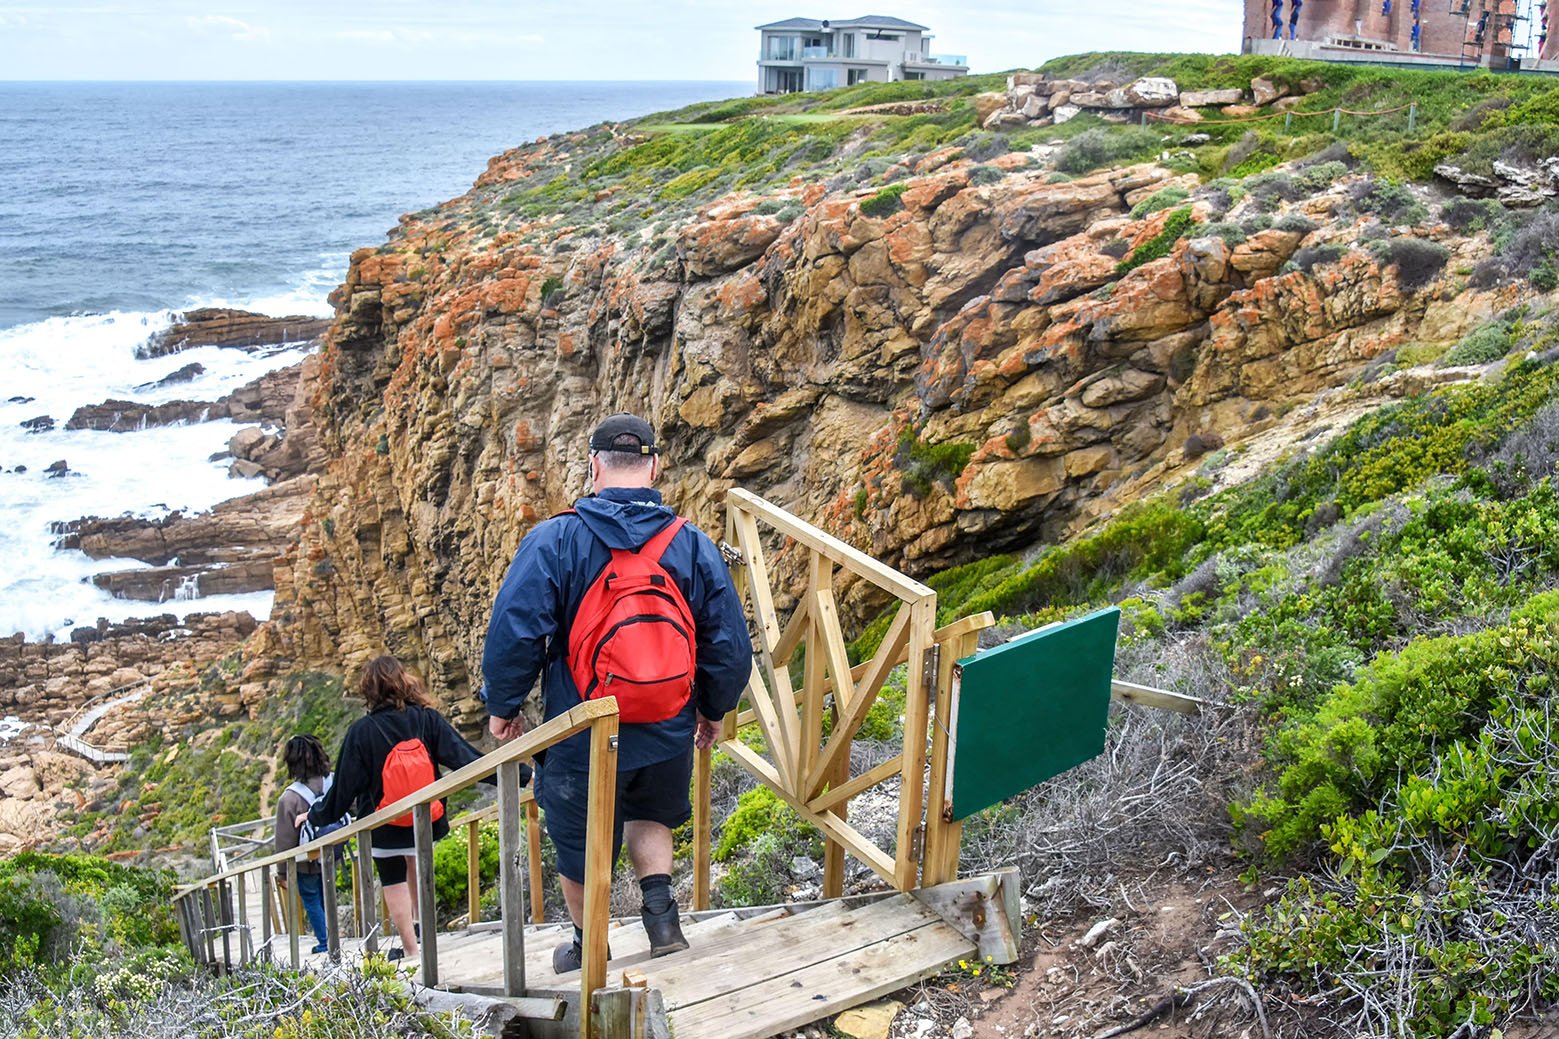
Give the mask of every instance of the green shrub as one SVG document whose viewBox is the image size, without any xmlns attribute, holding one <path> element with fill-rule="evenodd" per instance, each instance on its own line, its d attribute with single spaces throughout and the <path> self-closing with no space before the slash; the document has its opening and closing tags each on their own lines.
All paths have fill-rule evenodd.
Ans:
<svg viewBox="0 0 1559 1039">
<path fill-rule="evenodd" d="M 1378 252 L 1384 264 L 1397 267 L 1399 285 L 1410 291 L 1422 288 L 1435 278 L 1443 268 L 1450 254 L 1448 249 L 1438 243 L 1410 237 L 1396 237 L 1384 241 L 1379 244 Z"/>
<path fill-rule="evenodd" d="M 860 210 L 865 215 L 876 218 L 886 217 L 903 209 L 901 197 L 909 185 L 901 182 L 887 186 L 869 198 L 860 203 Z"/>
<path fill-rule="evenodd" d="M 1131 254 L 1117 263 L 1115 270 L 1117 275 L 1126 273 L 1148 262 L 1168 255 L 1175 242 L 1187 233 L 1195 222 L 1192 210 L 1188 207 L 1176 211 L 1169 216 L 1160 232 L 1153 238 L 1137 247 Z"/>
<path fill-rule="evenodd" d="M 447 920 L 468 913 L 469 869 L 469 828 L 464 826 L 453 828 L 448 836 L 434 845 L 434 873 L 436 902 L 441 916 Z M 488 889 L 498 878 L 500 853 L 497 823 L 485 823 L 478 828 L 479 888 Z"/>
<path fill-rule="evenodd" d="M 1178 185 L 1161 189 L 1135 205 L 1130 212 L 1132 219 L 1140 219 L 1152 213 L 1171 208 L 1185 201 L 1189 196 L 1189 190 Z"/>
<path fill-rule="evenodd" d="M 1485 364 L 1501 359 L 1511 350 L 1513 343 L 1509 326 L 1501 322 L 1495 322 L 1481 327 L 1469 333 L 1441 358 L 1440 366 L 1448 367 Z"/>
<path fill-rule="evenodd" d="M 967 466 L 976 448 L 976 444 L 956 441 L 932 444 L 921 441 L 912 428 L 906 427 L 900 435 L 895 461 L 903 476 L 905 487 L 918 496 L 923 497 L 930 493 L 934 484 L 940 484 L 950 489 L 952 484 Z"/>
<path fill-rule="evenodd" d="M 1346 252 L 1341 246 L 1330 244 L 1302 248 L 1296 251 L 1289 261 L 1295 269 L 1311 274 L 1317 265 L 1336 263 Z"/>
<path fill-rule="evenodd" d="M 1144 127 L 1125 126 L 1116 128 L 1095 127 L 1084 130 L 1071 139 L 1056 156 L 1055 165 L 1058 170 L 1070 174 L 1082 174 L 1102 166 L 1144 156 L 1157 151 L 1160 146 L 1159 134 Z"/>
</svg>

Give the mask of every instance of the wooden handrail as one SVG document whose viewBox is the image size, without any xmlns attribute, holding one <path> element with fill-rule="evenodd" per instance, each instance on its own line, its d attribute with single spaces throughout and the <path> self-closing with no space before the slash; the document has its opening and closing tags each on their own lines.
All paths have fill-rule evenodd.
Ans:
<svg viewBox="0 0 1559 1039">
<path fill-rule="evenodd" d="M 285 852 L 277 853 L 201 879 L 176 889 L 174 901 L 261 867 L 279 866 L 313 852 L 325 850 L 387 823 L 413 809 L 468 787 L 496 772 L 499 765 L 529 757 L 589 727 L 595 719 L 618 714 L 615 697 L 587 701 L 431 784 L 341 829 Z"/>
</svg>

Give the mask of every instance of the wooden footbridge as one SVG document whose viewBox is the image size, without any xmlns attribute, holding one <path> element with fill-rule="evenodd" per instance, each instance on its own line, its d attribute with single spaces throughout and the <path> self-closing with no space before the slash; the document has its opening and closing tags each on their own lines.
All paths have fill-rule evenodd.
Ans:
<svg viewBox="0 0 1559 1039">
<path fill-rule="evenodd" d="M 682 922 L 691 949 L 652 960 L 639 922 L 610 919 L 612 811 L 616 783 L 617 709 L 614 699 L 585 702 L 407 798 L 293 852 L 217 861 L 218 872 L 178 891 L 175 905 L 187 944 L 200 961 L 222 971 L 257 958 L 349 968 L 355 959 L 383 950 L 371 858 L 371 829 L 408 810 L 413 812 L 422 945 L 416 980 L 426 987 L 498 1000 L 512 1022 L 502 1034 L 617 1039 L 663 1036 L 757 1039 L 809 1023 L 913 983 L 963 958 L 1017 959 L 1019 920 L 1016 871 L 958 880 L 960 832 L 952 772 L 959 705 L 958 661 L 973 654 L 989 613 L 936 627 L 936 592 L 739 488 L 728 493 L 727 541 L 739 555 L 732 571 L 756 629 L 754 670 L 741 707 L 725 718 L 718 746 L 823 833 L 825 841 L 821 902 L 724 910 L 710 910 L 710 750 L 695 758 L 693 906 Z M 550 951 L 569 936 L 567 923 L 542 923 L 539 831 L 534 803 L 519 781 L 521 762 L 571 735 L 591 732 L 582 969 L 564 976 L 552 973 Z M 479 921 L 475 851 L 470 860 L 471 925 L 440 934 L 434 912 L 430 803 L 497 774 L 497 804 L 454 822 L 472 829 L 496 817 L 500 842 L 499 920 Z M 335 885 L 324 884 L 329 953 L 304 955 L 296 922 L 281 936 L 269 906 L 274 877 L 285 875 L 295 892 L 297 864 L 309 853 L 355 840 L 356 939 L 341 935 Z M 869 660 L 850 665 L 834 592 L 841 577 L 869 582 L 897 603 L 884 639 Z M 850 746 L 891 671 L 906 662 L 902 752 L 859 774 L 852 772 Z M 898 818 L 890 848 L 880 847 L 849 822 L 850 800 L 885 782 L 897 785 Z M 776 609 L 770 552 L 790 554 L 788 571 L 806 574 L 787 616 Z M 883 882 L 880 893 L 844 897 L 845 856 L 864 862 Z M 1194 711 L 1186 699 L 1116 683 L 1114 695 Z"/>
</svg>

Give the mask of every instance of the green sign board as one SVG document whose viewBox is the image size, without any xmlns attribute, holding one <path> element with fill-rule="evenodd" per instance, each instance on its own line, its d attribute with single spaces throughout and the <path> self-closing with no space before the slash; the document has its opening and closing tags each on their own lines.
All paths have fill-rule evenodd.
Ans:
<svg viewBox="0 0 1559 1039">
<path fill-rule="evenodd" d="M 954 673 L 949 780 L 954 819 L 962 819 L 1093 758 L 1103 751 L 1120 610 L 1108 608 L 1072 621 L 1043 628 L 959 661 Z"/>
</svg>

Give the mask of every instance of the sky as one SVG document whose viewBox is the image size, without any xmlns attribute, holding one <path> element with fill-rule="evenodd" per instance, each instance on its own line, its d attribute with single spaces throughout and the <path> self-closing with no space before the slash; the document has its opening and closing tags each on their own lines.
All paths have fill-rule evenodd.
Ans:
<svg viewBox="0 0 1559 1039">
<path fill-rule="evenodd" d="M 743 80 L 755 77 L 756 25 L 789 17 L 838 18 L 872 14 L 892 15 L 930 26 L 935 34 L 933 52 L 967 55 L 974 73 L 1031 67 L 1057 55 L 1089 50 L 1231 51 L 1239 48 L 1242 0 L 1089 0 L 871 0 L 865 9 L 804 0 L 797 3 L 727 0 L 350 0 L 0 0 L 0 80 L 242 80 Z"/>
</svg>

